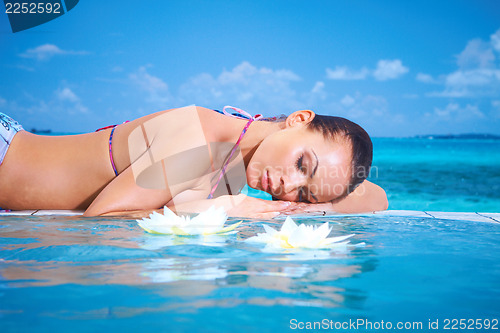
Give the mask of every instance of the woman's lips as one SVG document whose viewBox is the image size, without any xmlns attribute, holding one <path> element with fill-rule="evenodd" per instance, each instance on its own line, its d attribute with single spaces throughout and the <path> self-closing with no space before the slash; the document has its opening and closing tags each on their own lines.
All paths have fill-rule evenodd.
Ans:
<svg viewBox="0 0 500 333">
<path fill-rule="evenodd" d="M 262 180 L 261 178 L 262 189 L 267 192 L 269 192 L 269 177 L 267 169 L 264 173 L 263 171 Z"/>
</svg>

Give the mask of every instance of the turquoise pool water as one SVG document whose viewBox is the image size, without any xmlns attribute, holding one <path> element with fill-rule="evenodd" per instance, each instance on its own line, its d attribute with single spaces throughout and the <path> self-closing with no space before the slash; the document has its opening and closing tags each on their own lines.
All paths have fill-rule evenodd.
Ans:
<svg viewBox="0 0 500 333">
<path fill-rule="evenodd" d="M 244 221 L 238 228 L 239 234 L 212 238 L 176 237 L 146 234 L 133 220 L 119 219 L 41 216 L 0 216 L 0 332 L 268 332 L 301 331 L 299 327 L 316 322 L 333 326 L 365 320 L 365 325 L 399 325 L 418 325 L 405 331 L 428 331 L 429 321 L 438 325 L 438 331 L 445 331 L 446 320 L 479 319 L 493 327 L 500 316 L 500 223 L 494 223 L 388 216 L 337 216 L 297 218 L 298 223 L 318 224 L 327 221 L 332 223 L 334 235 L 356 234 L 351 243 L 365 242 L 365 246 L 343 252 L 317 251 L 303 251 L 287 253 L 265 253 L 259 245 L 241 241 L 262 231 L 262 223 L 278 228 L 282 221 Z M 366 326 L 357 326 L 358 331 L 389 331 Z M 344 331 L 355 331 L 352 326 Z"/>
<path fill-rule="evenodd" d="M 456 139 L 378 138 L 374 138 L 374 165 L 370 179 L 384 188 L 387 192 L 390 204 L 389 209 L 445 211 L 468 212 L 466 211 L 500 212 L 500 140 Z"/>
</svg>

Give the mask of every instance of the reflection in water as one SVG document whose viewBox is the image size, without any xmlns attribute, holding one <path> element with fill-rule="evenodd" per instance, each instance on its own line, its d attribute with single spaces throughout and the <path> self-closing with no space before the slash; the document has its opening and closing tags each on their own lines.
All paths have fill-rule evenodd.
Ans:
<svg viewBox="0 0 500 333">
<path fill-rule="evenodd" d="M 176 281 L 180 281 L 199 280 L 197 281 L 207 280 L 207 281 L 225 278 L 227 275 L 227 270 L 220 267 L 221 259 L 206 259 L 194 262 L 191 260 L 187 261 L 182 259 L 174 258 L 169 258 L 167 259 L 154 259 L 141 265 L 142 269 L 141 275 L 147 277 L 151 283 L 167 283 Z"/>
<path fill-rule="evenodd" d="M 143 237 L 136 239 L 137 243 L 141 248 L 153 251 L 159 250 L 166 247 L 184 245 L 191 245 L 212 246 L 216 247 L 219 246 L 223 246 L 227 245 L 229 239 L 235 236 L 231 235 L 220 235 L 215 234 L 211 235 L 189 236 L 167 235 L 144 235 Z"/>
<path fill-rule="evenodd" d="M 396 321 L 410 319 L 425 321 L 432 316 L 498 317 L 498 274 L 500 270 L 498 252 L 492 251 L 500 242 L 500 229 L 496 223 L 454 222 L 428 218 L 370 217 L 344 217 L 302 218 L 297 220 L 304 223 L 331 223 L 333 235 L 356 234 L 352 243 L 365 242 L 367 246 L 342 252 L 324 251 L 264 252 L 263 248 L 243 241 L 262 231 L 261 222 L 279 229 L 281 221 L 244 221 L 235 235 L 214 238 L 154 236 L 143 232 L 134 220 L 32 217 L 0 217 L 0 331 L 16 330 L 21 325 L 23 331 L 38 331 L 36 325 L 47 323 L 59 331 L 79 327 L 86 331 L 93 331 L 89 324 L 101 329 L 135 331 L 147 327 L 151 331 L 199 331 L 234 331 L 234 322 L 253 331 L 282 331 L 292 317 L 307 320 L 366 318 Z"/>
<path fill-rule="evenodd" d="M 325 250 L 306 250 L 276 253 L 264 253 L 261 248 L 241 241 L 261 231 L 261 225 L 246 221 L 239 227 L 240 235 L 194 237 L 151 235 L 144 232 L 131 220 L 86 219 L 33 217 L 3 223 L 0 247 L 0 283 L 6 288 L 17 288 L 47 286 L 61 288 L 68 283 L 83 286 L 101 286 L 124 285 L 129 287 L 146 288 L 163 299 L 162 303 L 155 306 L 119 306 L 119 301 L 111 299 L 111 303 L 116 302 L 112 312 L 117 316 L 130 316 L 140 313 L 172 310 L 185 311 L 215 307 L 231 307 L 241 304 L 267 306 L 275 305 L 321 307 L 326 308 L 347 306 L 361 309 L 367 294 L 362 291 L 345 290 L 336 281 L 355 276 L 374 269 L 375 265 L 369 247 L 337 252 Z M 352 224 L 334 224 L 334 234 L 360 233 L 359 225 L 351 228 Z M 86 311 L 87 315 L 94 314 L 98 316 L 110 313 L 98 308 Z M 60 312 L 60 316 L 78 316 L 78 311 L 72 313 Z"/>
</svg>

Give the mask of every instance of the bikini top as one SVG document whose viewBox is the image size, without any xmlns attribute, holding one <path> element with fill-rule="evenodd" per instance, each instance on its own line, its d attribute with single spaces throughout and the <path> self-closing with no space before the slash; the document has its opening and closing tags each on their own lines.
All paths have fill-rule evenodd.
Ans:
<svg viewBox="0 0 500 333">
<path fill-rule="evenodd" d="M 261 114 L 259 114 L 252 116 L 244 110 L 235 107 L 229 106 L 225 106 L 221 112 L 216 110 L 216 111 L 235 118 L 244 118 L 249 120 L 243 129 L 236 143 L 232 149 L 221 170 L 217 181 L 207 198 L 208 199 L 212 199 L 213 195 L 225 173 L 228 165 L 230 163 L 231 159 L 239 145 L 250 125 L 254 121 L 259 120 L 263 118 Z M 225 110 L 227 109 L 231 109 L 237 112 L 235 113 L 230 113 Z"/>
</svg>

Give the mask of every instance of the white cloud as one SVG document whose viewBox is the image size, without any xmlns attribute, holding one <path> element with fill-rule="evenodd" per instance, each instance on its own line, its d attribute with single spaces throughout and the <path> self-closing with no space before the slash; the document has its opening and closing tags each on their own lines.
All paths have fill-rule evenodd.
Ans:
<svg viewBox="0 0 500 333">
<path fill-rule="evenodd" d="M 427 83 L 437 83 L 437 82 L 431 75 L 423 73 L 418 73 L 416 76 L 416 80 L 420 82 Z"/>
<path fill-rule="evenodd" d="M 72 90 L 68 87 L 62 87 L 55 90 L 50 94 L 46 95 L 42 100 L 26 93 L 20 101 L 13 100 L 5 101 L 5 108 L 7 113 L 23 124 L 27 128 L 35 127 L 39 129 L 51 129 L 57 131 L 81 131 L 81 125 L 86 124 L 94 119 L 96 115 L 91 112 L 84 104 L 79 96 Z M 68 128 L 68 119 L 72 119 Z"/>
<path fill-rule="evenodd" d="M 492 49 L 490 43 L 487 43 L 479 39 L 475 39 L 470 41 L 469 41 L 466 47 L 457 57 L 457 64 L 461 69 L 482 68 L 489 68 L 494 67 L 494 63 L 495 57 Z"/>
<path fill-rule="evenodd" d="M 62 101 L 78 102 L 81 100 L 76 95 L 71 89 L 66 87 L 66 88 L 61 89 L 57 90 L 56 91 L 55 93 L 58 99 Z"/>
<path fill-rule="evenodd" d="M 345 66 L 336 66 L 334 70 L 327 68 L 326 71 L 328 79 L 337 80 L 360 80 L 365 79 L 369 75 L 370 71 L 364 67 L 359 70 L 352 70 Z"/>
<path fill-rule="evenodd" d="M 395 79 L 407 73 L 409 70 L 407 67 L 403 66 L 402 61 L 398 59 L 393 60 L 382 60 L 378 61 L 377 66 L 373 74 L 377 80 L 383 81 L 391 79 Z"/>
<path fill-rule="evenodd" d="M 494 113 L 493 114 L 496 118 L 500 118 L 500 100 L 493 100 L 491 103 L 491 104 L 493 108 Z"/>
<path fill-rule="evenodd" d="M 28 58 L 33 58 L 39 60 L 47 60 L 51 58 L 56 55 L 83 55 L 89 53 L 85 51 L 78 51 L 62 50 L 57 46 L 53 44 L 45 44 L 39 46 L 35 48 L 29 49 L 20 55 L 21 57 Z"/>
<path fill-rule="evenodd" d="M 296 98 L 294 103 L 293 101 L 295 107 L 305 108 L 314 110 L 315 106 L 322 105 L 328 100 L 329 94 L 325 90 L 325 83 L 322 81 L 316 81 L 312 88 L 309 90 L 305 90 L 299 93 L 296 93 Z M 282 113 L 288 112 L 291 110 L 282 110 Z"/>
<path fill-rule="evenodd" d="M 466 71 L 458 70 L 445 76 L 445 90 L 441 92 L 431 93 L 430 96 L 453 97 L 477 97 L 482 96 L 497 95 L 500 90 L 500 69 L 475 69 Z"/>
<path fill-rule="evenodd" d="M 146 101 L 154 104 L 160 107 L 164 107 L 167 102 L 171 101 L 171 97 L 169 93 L 168 86 L 161 78 L 152 75 L 148 73 L 147 68 L 148 66 L 141 66 L 138 70 L 133 73 L 129 74 L 130 82 L 141 90 L 147 93 Z"/>
<path fill-rule="evenodd" d="M 459 98 L 460 97 L 474 97 L 497 96 L 500 94 L 500 66 L 496 60 L 495 51 L 500 51 L 500 29 L 495 34 L 491 35 L 490 41 L 486 42 L 479 39 L 474 39 L 468 42 L 466 46 L 462 52 L 456 56 L 457 60 L 457 70 L 443 76 L 444 90 L 439 92 L 433 92 L 429 94 L 430 96 L 451 97 Z"/>
<path fill-rule="evenodd" d="M 336 115 L 342 116 L 352 120 L 367 124 L 367 123 L 376 124 L 380 122 L 381 117 L 386 117 L 388 114 L 388 102 L 383 96 L 371 95 L 364 95 L 357 91 L 354 95 L 346 95 L 339 101 L 332 103 L 330 107 Z"/>
<path fill-rule="evenodd" d="M 51 100 L 48 104 L 58 108 L 66 109 L 69 114 L 84 113 L 88 113 L 88 108 L 83 105 L 80 98 L 68 87 L 63 87 L 65 88 L 54 90 L 55 99 Z"/>
<path fill-rule="evenodd" d="M 23 70 L 31 72 L 34 72 L 35 70 L 35 68 L 31 67 L 18 64 L 19 65 L 15 65 L 15 67 L 20 69 Z"/>
<path fill-rule="evenodd" d="M 318 101 L 324 101 L 327 97 L 328 95 L 325 90 L 324 91 L 325 86 L 324 82 L 320 81 L 317 81 L 309 93 L 305 93 L 306 97 L 307 104 L 310 107 L 317 104 Z"/>
<path fill-rule="evenodd" d="M 21 54 L 22 57 L 29 58 L 35 58 L 39 60 L 43 60 L 48 59 L 55 55 L 60 54 L 65 54 L 63 53 L 65 52 L 55 45 L 51 44 L 46 44 L 42 45 L 32 49 L 28 49 L 25 53 Z"/>
<path fill-rule="evenodd" d="M 349 95 L 347 95 L 343 97 L 340 102 L 341 102 L 341 104 L 347 107 L 351 106 L 355 103 L 355 99 L 351 96 Z"/>
<path fill-rule="evenodd" d="M 334 80 L 363 80 L 372 75 L 377 80 L 382 81 L 399 78 L 410 70 L 403 65 L 401 60 L 396 59 L 394 60 L 379 60 L 375 70 L 371 70 L 365 67 L 358 70 L 353 70 L 345 66 L 336 66 L 334 70 L 327 68 L 326 70 L 327 78 Z"/>
<path fill-rule="evenodd" d="M 388 112 L 388 103 L 384 96 L 380 96 L 372 95 L 368 95 L 363 97 L 357 105 L 361 109 L 374 118 L 376 122 L 380 122 L 383 117 L 387 116 Z M 353 109 L 356 110 L 356 108 Z"/>
<path fill-rule="evenodd" d="M 477 70 L 463 71 L 457 71 L 450 74 L 446 77 L 446 82 L 447 86 L 457 87 L 476 86 L 482 86 L 487 85 L 491 83 L 495 80 L 500 79 L 500 70 L 476 69 Z"/>
<path fill-rule="evenodd" d="M 208 73 L 201 73 L 192 77 L 182 84 L 167 105 L 175 104 L 179 105 L 196 104 L 208 107 L 219 108 L 225 105 L 234 105 L 242 108 L 251 113 L 262 113 L 266 116 L 270 115 L 289 114 L 293 111 L 301 109 L 311 109 L 321 114 L 327 114 L 343 116 L 363 124 L 370 124 L 375 127 L 379 125 L 380 120 L 388 116 L 388 102 L 383 96 L 365 95 L 360 93 L 350 94 L 336 100 L 332 99 L 333 95 L 325 90 L 325 82 L 317 81 L 307 90 L 298 90 L 292 85 L 302 79 L 291 70 L 283 69 L 274 69 L 255 66 L 245 61 L 232 68 L 223 70 L 215 76 Z M 156 80 L 151 80 L 151 74 L 147 73 L 146 69 L 141 69 L 133 79 L 143 78 L 141 85 L 143 91 L 150 90 L 156 92 L 158 87 L 166 91 L 166 84 L 162 84 Z"/>
<path fill-rule="evenodd" d="M 142 65 L 136 72 L 129 75 L 129 78 L 135 83 L 142 89 L 149 92 L 153 92 L 164 91 L 168 90 L 168 86 L 163 80 L 148 73 L 146 67 Z"/>
<path fill-rule="evenodd" d="M 452 102 L 447 105 L 444 109 L 434 108 L 434 114 L 435 116 L 444 120 L 457 122 L 461 122 L 466 120 L 470 120 L 476 118 L 483 118 L 485 117 L 484 113 L 480 111 L 476 105 L 467 104 L 463 109 L 458 103 Z"/>
<path fill-rule="evenodd" d="M 493 48 L 498 52 L 500 52 L 500 29 L 495 32 L 495 33 L 490 36 L 490 42 Z"/>
<path fill-rule="evenodd" d="M 184 103 L 193 103 L 210 106 L 237 105 L 260 112 L 271 109 L 273 113 L 285 112 L 306 106 L 300 101 L 296 91 L 291 87 L 291 83 L 301 80 L 299 76 L 290 70 L 275 70 L 263 67 L 259 68 L 245 61 L 230 70 L 223 70 L 216 78 L 207 73 L 202 73 L 190 79 L 179 88 L 179 96 Z M 317 94 L 322 88 L 322 83 L 316 83 L 311 94 Z"/>
<path fill-rule="evenodd" d="M 313 93 L 319 94 L 324 92 L 324 86 L 325 86 L 324 82 L 320 81 L 317 81 L 311 91 Z"/>
</svg>

